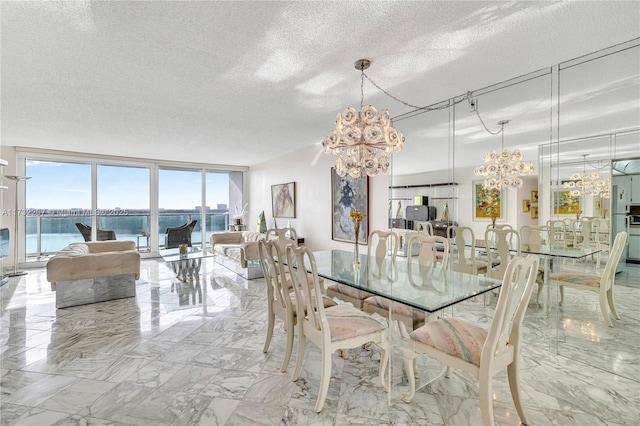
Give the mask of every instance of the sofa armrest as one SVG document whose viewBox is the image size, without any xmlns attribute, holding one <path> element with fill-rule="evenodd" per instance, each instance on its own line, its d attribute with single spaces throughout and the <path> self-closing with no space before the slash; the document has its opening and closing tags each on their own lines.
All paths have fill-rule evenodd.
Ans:
<svg viewBox="0 0 640 426">
<path fill-rule="evenodd" d="M 97 241 L 85 242 L 88 248 L 89 253 L 100 253 L 118 251 L 134 250 L 136 249 L 134 241 L 118 240 L 109 240 L 107 241 Z"/>
<path fill-rule="evenodd" d="M 247 267 L 246 262 L 250 260 L 259 260 L 259 256 L 258 241 L 247 241 L 240 244 L 241 254 L 241 261 L 242 267 Z"/>
</svg>

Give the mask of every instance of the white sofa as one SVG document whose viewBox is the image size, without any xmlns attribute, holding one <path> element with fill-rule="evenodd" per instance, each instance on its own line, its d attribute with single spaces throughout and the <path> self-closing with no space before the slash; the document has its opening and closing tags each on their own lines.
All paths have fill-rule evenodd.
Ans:
<svg viewBox="0 0 640 426">
<path fill-rule="evenodd" d="M 61 250 L 47 262 L 47 279 L 51 284 L 52 291 L 56 291 L 56 307 L 61 308 L 105 301 L 135 296 L 135 281 L 140 275 L 140 256 L 133 241 L 101 241 L 78 243 L 71 244 Z"/>
<path fill-rule="evenodd" d="M 253 231 L 232 231 L 234 232 L 213 233 L 210 237 L 211 248 L 215 261 L 243 277 L 247 279 L 251 279 L 263 277 L 262 271 L 259 260 L 258 241 L 264 239 L 266 234 Z"/>
</svg>

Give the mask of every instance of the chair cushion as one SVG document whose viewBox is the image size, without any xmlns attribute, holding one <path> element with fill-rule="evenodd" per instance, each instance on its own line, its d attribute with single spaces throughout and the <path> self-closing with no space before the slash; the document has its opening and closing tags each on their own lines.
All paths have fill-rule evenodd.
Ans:
<svg viewBox="0 0 640 426">
<path fill-rule="evenodd" d="M 391 302 L 390 300 L 380 296 L 373 296 L 364 300 L 365 304 L 382 309 L 388 311 L 390 306 L 392 306 L 392 311 L 394 315 L 404 316 L 405 317 L 414 319 L 414 322 L 419 321 L 424 321 L 425 317 L 425 313 L 417 309 L 414 309 L 404 304 L 396 302 Z"/>
<path fill-rule="evenodd" d="M 336 305 L 325 310 L 326 317 L 329 324 L 331 335 L 331 341 L 339 341 L 365 335 L 379 331 L 384 330 L 385 326 L 371 317 L 367 314 L 349 305 Z"/>
<path fill-rule="evenodd" d="M 347 285 L 336 283 L 338 284 L 332 284 L 327 287 L 327 294 L 332 292 L 345 295 L 358 300 L 363 300 L 369 297 L 373 297 L 374 295 L 370 293 L 351 287 Z"/>
<path fill-rule="evenodd" d="M 554 280 L 576 284 L 585 286 L 596 287 L 600 287 L 601 276 L 594 274 L 589 274 L 577 272 L 573 272 L 565 271 L 567 272 L 562 272 L 551 274 L 551 279 Z"/>
<path fill-rule="evenodd" d="M 412 339 L 450 355 L 461 359 L 480 367 L 481 352 L 488 333 L 485 329 L 481 328 L 462 320 L 451 318 L 447 319 L 441 319 L 425 324 L 409 334 Z"/>
</svg>

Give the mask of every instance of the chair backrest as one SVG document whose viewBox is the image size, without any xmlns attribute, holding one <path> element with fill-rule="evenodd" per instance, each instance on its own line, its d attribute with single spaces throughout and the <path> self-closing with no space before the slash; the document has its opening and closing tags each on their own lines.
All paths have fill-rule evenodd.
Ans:
<svg viewBox="0 0 640 426">
<path fill-rule="evenodd" d="M 426 221 L 421 221 L 417 226 L 413 225 L 415 226 L 415 230 L 419 232 L 424 232 L 428 234 L 429 235 L 434 235 L 433 224 L 432 226 L 431 222 Z"/>
<path fill-rule="evenodd" d="M 315 258 L 312 252 L 306 246 L 296 247 L 290 245 L 287 248 L 286 254 L 290 275 L 292 279 L 294 291 L 296 296 L 297 312 L 306 312 L 307 316 L 299 315 L 298 321 L 303 323 L 304 334 L 319 346 L 323 343 L 318 340 L 321 339 L 325 342 L 327 347 L 331 339 L 328 322 L 326 318 L 320 283 L 319 282 Z M 310 269 L 310 273 L 307 272 L 307 267 Z"/>
<path fill-rule="evenodd" d="M 166 229 L 165 244 L 165 248 L 175 248 L 182 244 L 186 244 L 190 247 L 192 246 L 191 235 L 197 223 L 196 219 L 189 222 L 178 227 Z"/>
<path fill-rule="evenodd" d="M 558 220 L 551 220 L 547 222 L 549 244 L 553 246 L 565 246 L 566 244 L 565 237 L 566 225 L 564 221 Z"/>
<path fill-rule="evenodd" d="M 535 255 L 529 255 L 525 258 L 516 255 L 509 263 L 506 268 L 493 320 L 482 350 L 480 369 L 490 369 L 484 371 L 491 371 L 490 366 L 493 359 L 499 357 L 507 351 L 514 350 L 514 360 L 518 355 L 520 339 L 520 328 L 531 296 L 539 265 L 539 257 Z"/>
<path fill-rule="evenodd" d="M 91 241 L 91 227 L 83 223 L 79 222 L 74 224 L 76 225 L 83 237 L 85 242 Z"/>
<path fill-rule="evenodd" d="M 284 259 L 277 240 L 261 240 L 257 242 L 261 266 L 267 286 L 267 295 L 268 303 L 272 305 L 274 304 L 281 310 L 286 310 L 292 303 L 290 296 L 290 291 L 286 283 L 284 273 L 285 271 L 284 262 L 278 262 L 277 259 Z"/>
<path fill-rule="evenodd" d="M 506 270 L 507 265 L 512 256 L 511 251 L 512 249 L 516 252 L 512 255 L 520 256 L 521 245 L 520 242 L 520 236 L 518 232 L 512 229 L 490 229 L 485 230 L 485 240 L 488 257 L 487 272 L 487 277 L 502 279 Z"/>
<path fill-rule="evenodd" d="M 520 236 L 522 244 L 535 247 L 535 246 L 539 246 L 545 243 L 549 240 L 549 228 L 546 226 L 541 226 L 523 225 L 520 229 Z"/>
<path fill-rule="evenodd" d="M 451 226 L 448 230 L 448 235 L 453 237 L 457 251 L 457 257 L 452 259 L 452 269 L 457 272 L 468 273 L 476 275 L 478 270 L 475 253 L 475 237 L 473 231 L 470 227 L 458 226 Z M 469 257 L 467 257 L 467 252 L 469 253 Z"/>
<path fill-rule="evenodd" d="M 367 255 L 370 259 L 373 251 L 373 256 L 379 259 L 385 258 L 390 255 L 391 256 L 391 260 L 395 262 L 399 245 L 399 237 L 397 233 L 393 231 L 374 230 L 370 232 L 368 242 Z"/>
<path fill-rule="evenodd" d="M 419 247 L 418 264 L 425 266 L 436 267 L 438 262 L 437 254 L 438 252 L 438 247 L 443 247 L 442 256 L 441 268 L 445 269 L 448 265 L 450 250 L 450 246 L 449 242 L 446 238 L 439 236 L 432 236 L 425 233 L 415 233 L 417 234 L 412 234 L 407 243 L 408 245 L 408 263 L 413 259 L 415 247 Z"/>
<path fill-rule="evenodd" d="M 600 283 L 600 287 L 606 290 L 611 289 L 614 283 L 616 270 L 625 247 L 628 236 L 627 232 L 623 231 L 616 234 L 607 262 L 604 268 Z"/>
<path fill-rule="evenodd" d="M 266 231 L 266 239 L 276 241 L 282 254 L 285 254 L 287 246 L 291 244 L 297 246 L 298 237 L 296 232 L 294 228 L 271 228 Z M 286 235 L 290 235 L 289 237 Z"/>
<path fill-rule="evenodd" d="M 593 220 L 585 218 L 573 223 L 577 233 L 578 231 L 582 237 L 582 241 L 578 244 L 583 247 L 587 247 L 591 245 L 594 241 L 595 234 L 593 232 Z"/>
</svg>

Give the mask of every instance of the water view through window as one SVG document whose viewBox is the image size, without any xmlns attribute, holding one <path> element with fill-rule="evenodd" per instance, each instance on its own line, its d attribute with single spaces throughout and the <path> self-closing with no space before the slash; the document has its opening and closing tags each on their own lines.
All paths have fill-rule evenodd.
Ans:
<svg viewBox="0 0 640 426">
<path fill-rule="evenodd" d="M 192 234 L 192 243 L 197 246 L 208 239 L 210 234 L 227 230 L 230 189 L 237 181 L 241 181 L 242 172 L 208 171 L 201 169 L 180 169 L 157 167 L 155 171 L 157 178 L 154 184 L 154 166 L 109 165 L 51 161 L 39 161 L 26 159 L 25 173 L 32 177 L 26 186 L 26 257 L 37 257 L 54 253 L 71 243 L 86 241 L 80 230 L 83 224 L 89 227 L 96 226 L 99 231 L 98 240 L 113 234 L 117 240 L 133 240 L 141 251 L 150 251 L 150 232 L 157 232 L 156 249 L 164 246 L 166 228 L 180 226 L 194 219 L 199 221 Z M 157 187 L 157 214 L 152 214 L 152 190 Z M 92 179 L 95 179 L 95 193 L 92 193 Z M 141 239 L 143 233 L 149 236 Z"/>
</svg>

